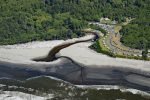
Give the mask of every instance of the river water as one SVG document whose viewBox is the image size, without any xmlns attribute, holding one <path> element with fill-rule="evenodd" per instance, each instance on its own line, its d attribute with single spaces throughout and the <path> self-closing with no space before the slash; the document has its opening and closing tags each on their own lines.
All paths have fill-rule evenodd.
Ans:
<svg viewBox="0 0 150 100">
<path fill-rule="evenodd" d="M 52 100 L 91 100 L 149 100 L 150 97 L 145 93 L 137 91 L 137 90 L 123 88 L 122 86 L 122 90 L 119 89 L 114 86 L 108 86 L 104 85 L 102 86 L 98 86 L 95 88 L 91 87 L 93 86 L 89 86 L 90 88 L 85 87 L 87 86 L 81 86 L 83 85 L 78 86 L 59 80 L 52 79 L 47 76 L 42 76 L 40 77 L 29 79 L 25 81 L 20 81 L 8 79 L 1 79 L 0 82 L 2 85 L 3 83 L 3 87 L 0 87 L 0 90 L 3 91 L 10 91 L 11 96 L 13 96 L 11 92 L 12 91 L 14 91 L 26 93 L 38 96 L 44 97 L 48 97 L 49 93 L 53 95 L 53 99 Z M 23 96 L 22 95 L 23 100 L 28 100 Z M 5 98 L 5 100 L 9 100 L 9 98 Z M 137 93 L 138 94 L 133 94 L 133 93 Z M 32 100 L 36 100 L 34 99 L 29 99 Z M 128 91 L 132 91 L 132 93 L 130 92 Z M 14 100 L 16 99 L 11 99 Z"/>
<path fill-rule="evenodd" d="M 99 88 L 82 88 L 81 89 L 82 85 L 86 85 L 90 87 L 90 85 L 99 85 L 106 86 L 104 85 L 118 86 L 122 87 L 124 89 L 132 88 L 144 91 L 149 92 L 149 88 L 144 86 L 136 85 L 138 84 L 133 84 L 123 79 L 124 76 L 130 73 L 125 73 L 118 70 L 104 68 L 102 69 L 92 68 L 92 69 L 87 66 L 80 65 L 70 59 L 65 57 L 66 58 L 61 57 L 63 58 L 59 58 L 64 60 L 63 63 L 58 64 L 50 67 L 49 66 L 47 67 L 45 72 L 37 71 L 24 68 L 25 65 L 18 65 L 7 63 L 0 63 L 0 84 L 3 84 L 7 86 L 7 89 L 5 86 L 3 90 L 7 91 L 9 90 L 18 91 L 22 91 L 24 92 L 21 88 L 15 89 L 10 89 L 9 86 L 15 86 L 20 87 L 31 88 L 37 90 L 42 91 L 42 93 L 49 91 L 48 93 L 55 93 L 55 98 L 60 98 L 55 100 L 64 100 L 61 98 L 67 98 L 71 100 L 86 100 L 87 98 L 90 100 L 101 100 L 98 98 L 102 98 L 106 100 L 115 100 L 119 99 L 124 100 L 148 100 L 147 96 L 141 96 L 142 92 L 140 94 L 134 94 L 127 92 L 120 92 L 119 88 L 115 90 L 110 88 L 110 90 L 105 90 L 105 87 L 101 90 L 96 90 Z M 60 93 L 58 93 L 62 95 L 57 97 L 57 92 L 61 90 L 57 84 L 59 83 L 68 84 L 64 86 L 67 88 L 70 86 L 73 86 L 71 87 L 76 89 L 74 90 L 69 90 L 64 93 L 61 91 L 65 91 L 65 88 L 62 88 Z M 56 77 L 65 81 L 70 82 L 68 83 L 53 79 L 42 77 L 43 75 L 46 76 L 51 76 Z M 73 84 L 79 85 L 79 87 L 77 87 Z M 69 93 L 69 91 L 73 94 L 72 95 L 67 93 Z M 38 76 L 42 76 L 37 78 L 33 78 Z M 32 94 L 38 95 L 33 92 Z M 37 85 L 36 87 L 35 85 L 35 81 Z M 30 93 L 29 91 L 25 91 L 28 93 Z M 57 85 L 55 87 L 54 83 L 55 84 Z M 84 94 L 83 97 L 81 94 Z M 26 84 L 27 82 L 27 85 L 23 85 Z M 110 97 L 106 96 L 109 95 Z M 81 96 L 79 96 L 80 93 Z"/>
<path fill-rule="evenodd" d="M 19 88 L 20 86 L 28 89 L 29 88 L 40 91 L 43 93 L 48 93 L 53 94 L 55 95 L 54 100 L 62 100 L 66 98 L 66 99 L 71 100 L 148 100 L 147 96 L 142 96 L 138 94 L 134 94 L 127 92 L 121 92 L 118 87 L 118 89 L 105 90 L 104 87 L 102 90 L 98 90 L 98 86 L 97 88 L 80 88 L 84 85 L 91 87 L 91 85 L 100 85 L 104 86 L 105 85 L 118 86 L 123 88 L 124 89 L 130 88 L 144 91 L 148 93 L 150 93 L 150 89 L 149 84 L 145 83 L 144 85 L 142 84 L 138 84 L 128 81 L 127 82 L 127 77 L 134 75 L 135 76 L 136 75 L 142 77 L 149 79 L 150 78 L 149 76 L 145 76 L 132 71 L 125 71 L 121 69 L 105 66 L 98 68 L 98 67 L 94 65 L 90 66 L 86 66 L 82 64 L 80 64 L 67 57 L 60 57 L 56 59 L 54 56 L 55 60 L 56 60 L 60 59 L 61 61 L 62 62 L 48 65 L 20 64 L 19 64 L 4 62 L 0 61 L 0 84 L 6 85 L 7 86 L 1 88 L 2 90 L 7 91 L 11 90 L 12 91 L 20 91 L 34 94 L 36 95 L 40 95 L 35 93 L 35 91 L 31 92 L 29 91 L 25 91 Z M 64 81 L 57 80 L 57 81 L 53 79 L 42 77 L 43 76 L 51 76 L 64 80 Z M 36 67 L 39 67 L 43 69 L 41 70 L 31 69 Z M 57 51 L 52 54 L 55 56 L 56 53 L 60 51 L 56 47 Z M 9 88 L 9 86 L 15 86 L 18 88 Z M 38 76 L 42 76 L 35 79 L 32 77 L 36 77 Z M 63 47 L 68 46 L 66 43 Z M 61 51 L 62 47 L 60 44 L 61 50 L 60 48 Z M 76 85 L 81 85 L 77 87 Z M 143 94 L 142 91 L 141 94 Z M 68 82 L 70 83 L 65 83 Z"/>
</svg>

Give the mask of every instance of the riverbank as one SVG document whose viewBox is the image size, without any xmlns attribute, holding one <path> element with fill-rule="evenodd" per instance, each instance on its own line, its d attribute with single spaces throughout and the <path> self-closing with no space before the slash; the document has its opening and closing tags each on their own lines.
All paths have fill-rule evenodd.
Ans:
<svg viewBox="0 0 150 100">
<path fill-rule="evenodd" d="M 75 84 L 88 84 L 86 85 L 93 84 L 98 84 L 102 85 L 106 84 L 111 85 L 122 85 L 124 86 L 136 88 L 142 90 L 149 91 L 150 83 L 149 78 L 150 80 L 150 62 L 148 61 L 143 61 L 126 59 L 116 58 L 112 58 L 102 54 L 98 53 L 97 53 L 89 48 L 89 47 L 92 43 L 91 41 L 79 43 L 70 46 L 61 50 L 56 56 L 58 59 L 54 61 L 50 62 L 38 62 L 32 61 L 33 58 L 46 56 L 49 52 L 54 46 L 68 43 L 75 42 L 79 40 L 88 40 L 93 38 L 93 36 L 89 35 L 79 39 L 68 40 L 66 41 L 61 40 L 55 41 L 37 42 L 8 46 L 1 46 L 0 49 L 0 66 L 1 72 L 0 77 L 6 77 L 19 79 L 23 77 L 23 79 L 24 79 L 41 75 L 51 75 L 57 77 Z"/>
<path fill-rule="evenodd" d="M 120 67 L 118 66 L 124 67 L 137 69 L 150 72 L 150 63 L 149 61 L 137 60 L 128 59 L 118 58 L 112 58 L 106 55 L 99 53 L 97 53 L 89 48 L 90 45 L 92 45 L 92 42 L 84 42 L 82 43 L 78 43 L 66 48 L 62 49 L 57 55 L 58 57 L 63 56 L 65 56 L 70 58 L 79 63 L 83 64 L 87 66 L 89 65 L 102 66 L 111 66 Z M 34 42 L 24 44 L 8 45 L 4 46 L 0 46 L 0 61 L 10 62 L 17 63 L 26 63 L 24 64 L 31 63 L 52 63 L 50 62 L 38 62 L 32 61 L 33 58 L 46 56 L 52 48 L 56 46 L 73 42 L 80 40 L 93 38 L 93 37 L 89 35 L 89 36 L 82 37 L 78 39 L 77 38 L 64 41 L 65 40 L 42 41 Z"/>
<path fill-rule="evenodd" d="M 138 69 L 142 71 L 145 71 L 150 72 L 150 63 L 149 61 L 128 59 L 118 58 L 113 58 L 103 54 L 99 53 L 96 52 L 90 49 L 89 46 L 93 44 L 91 42 L 87 42 L 85 43 L 81 43 L 73 45 L 60 51 L 59 56 L 66 56 L 71 58 L 75 61 L 79 63 L 83 64 L 87 66 L 95 65 L 96 66 L 111 66 L 116 67 L 129 68 Z"/>
<path fill-rule="evenodd" d="M 16 81 L 10 82 L 7 81 L 7 85 L 3 85 L 6 83 L 0 84 L 0 90 L 2 90 L 0 94 L 2 99 L 4 99 L 5 97 L 6 100 L 14 97 L 15 96 L 19 97 L 19 100 L 21 99 L 25 100 L 29 99 L 38 100 L 37 97 L 41 100 L 41 99 L 44 100 L 54 98 L 51 100 L 56 99 L 57 99 L 61 100 L 65 98 L 66 99 L 71 100 L 69 99 L 76 100 L 81 100 L 89 98 L 87 99 L 91 100 L 99 100 L 99 98 L 107 100 L 111 99 L 110 98 L 114 100 L 118 99 L 135 100 L 149 100 L 150 96 L 148 93 L 134 89 L 131 89 L 117 86 L 111 85 L 74 85 L 59 79 L 57 79 L 53 77 L 46 76 L 42 76 L 40 77 L 36 77 L 25 80 L 27 81 L 21 82 L 14 82 Z M 19 92 L 15 92 L 16 91 L 20 91 Z M 30 94 L 32 95 L 28 95 L 28 93 Z M 15 95 L 14 92 L 16 93 Z M 15 98 L 14 100 L 16 100 Z M 19 95 L 16 95 L 17 94 Z"/>
<path fill-rule="evenodd" d="M 43 62 L 38 62 L 32 61 L 33 58 L 46 57 L 51 50 L 57 46 L 66 45 L 66 44 L 75 43 L 79 41 L 80 42 L 93 39 L 94 37 L 94 35 L 86 35 L 86 36 L 78 38 L 69 39 L 65 41 L 66 40 L 61 40 L 45 41 L 41 41 L 31 42 L 23 44 L 10 45 L 6 45 L 0 46 L 0 61 L 3 61 L 17 63 L 22 63 L 26 64 L 31 63 L 41 63 Z"/>
</svg>

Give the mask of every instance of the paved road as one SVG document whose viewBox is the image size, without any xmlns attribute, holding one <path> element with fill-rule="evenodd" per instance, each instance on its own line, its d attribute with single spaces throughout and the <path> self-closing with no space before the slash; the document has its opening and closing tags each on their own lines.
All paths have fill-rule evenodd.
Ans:
<svg viewBox="0 0 150 100">
<path fill-rule="evenodd" d="M 136 49 L 132 49 L 123 45 L 120 41 L 120 36 L 117 37 L 119 39 L 115 40 L 114 41 L 114 37 L 116 37 L 115 32 L 115 25 L 109 25 L 103 24 L 96 22 L 92 22 L 94 23 L 89 23 L 91 24 L 98 25 L 99 26 L 108 32 L 109 35 L 103 40 L 105 43 L 110 49 L 113 53 L 117 53 L 126 55 L 141 56 L 142 52 L 142 51 Z M 118 35 L 120 35 L 119 33 Z"/>
</svg>

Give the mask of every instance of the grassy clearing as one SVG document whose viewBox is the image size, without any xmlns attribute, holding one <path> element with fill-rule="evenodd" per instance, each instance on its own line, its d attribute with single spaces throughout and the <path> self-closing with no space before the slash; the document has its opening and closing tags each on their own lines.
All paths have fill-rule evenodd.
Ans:
<svg viewBox="0 0 150 100">
<path fill-rule="evenodd" d="M 122 26 L 120 25 L 116 25 L 114 31 L 115 29 L 115 33 L 119 33 L 119 32 L 122 28 Z"/>
<path fill-rule="evenodd" d="M 104 38 L 108 38 L 106 37 L 104 37 L 98 40 L 99 44 L 99 45 L 103 51 L 105 51 L 109 52 L 109 49 L 103 44 Z"/>
<path fill-rule="evenodd" d="M 113 53 L 108 50 L 108 49 L 103 46 L 105 45 L 100 45 L 100 43 L 98 39 L 94 44 L 90 46 L 90 48 L 96 51 L 96 52 L 105 54 L 112 57 L 115 57 Z"/>
</svg>

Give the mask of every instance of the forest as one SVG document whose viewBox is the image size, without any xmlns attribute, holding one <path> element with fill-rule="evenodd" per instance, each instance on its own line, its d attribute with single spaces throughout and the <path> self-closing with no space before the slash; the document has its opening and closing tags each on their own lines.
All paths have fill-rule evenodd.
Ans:
<svg viewBox="0 0 150 100">
<path fill-rule="evenodd" d="M 0 45 L 8 44 L 21 43 L 38 40 L 64 39 L 82 36 L 84 34 L 81 30 L 87 27 L 89 21 L 98 21 L 102 17 L 107 17 L 120 23 L 125 21 L 127 17 L 128 18 L 135 18 L 129 25 L 123 27 L 121 31 L 122 36 L 121 41 L 126 45 L 135 48 L 143 49 L 141 48 L 146 47 L 150 48 L 150 36 L 149 32 L 150 28 L 150 0 L 0 0 Z"/>
<path fill-rule="evenodd" d="M 149 48 L 150 50 L 150 18 L 149 20 L 150 16 L 145 16 L 144 18 L 144 16 L 142 17 L 132 21 L 131 23 L 126 26 L 125 25 L 121 31 L 122 36 L 121 41 L 121 42 L 130 47 L 138 49 L 142 49 L 140 50 L 144 49 L 144 50 Z M 149 14 L 150 15 L 150 11 Z M 142 19 L 143 18 L 145 19 Z"/>
</svg>

